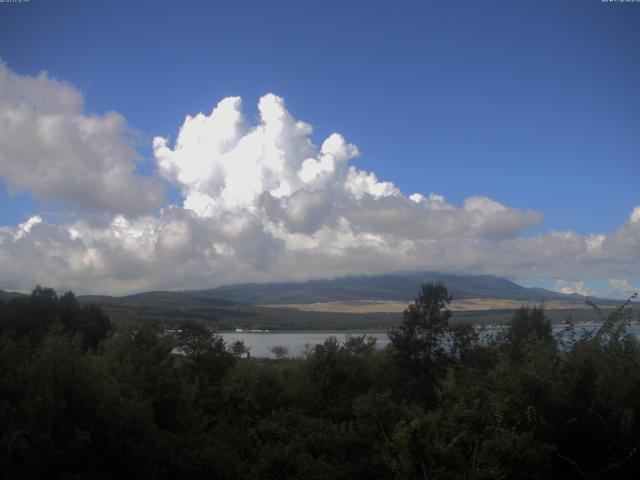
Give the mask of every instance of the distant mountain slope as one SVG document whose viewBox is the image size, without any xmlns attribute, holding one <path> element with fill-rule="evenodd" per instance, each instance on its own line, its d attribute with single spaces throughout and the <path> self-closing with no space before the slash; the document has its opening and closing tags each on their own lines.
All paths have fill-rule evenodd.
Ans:
<svg viewBox="0 0 640 480">
<path fill-rule="evenodd" d="M 78 296 L 78 301 L 85 304 L 94 304 L 99 306 L 117 323 L 135 323 L 156 320 L 171 324 L 178 325 L 185 320 L 200 320 L 210 322 L 221 330 L 240 328 L 247 329 L 292 330 L 309 329 L 313 330 L 368 329 L 386 329 L 397 324 L 400 317 L 396 314 L 350 314 L 326 312 L 303 312 L 286 308 L 269 308 L 232 302 L 211 297 L 209 293 L 195 292 L 183 292 L 155 291 L 120 297 L 97 295 Z"/>
<path fill-rule="evenodd" d="M 442 274 L 434 272 L 415 272 L 389 275 L 343 277 L 332 280 L 317 280 L 302 282 L 233 285 L 205 290 L 175 291 L 154 291 L 119 297 L 98 295 L 77 297 L 80 302 L 98 304 L 116 321 L 131 322 L 155 320 L 178 324 L 185 319 L 205 320 L 222 329 L 250 328 L 271 329 L 347 329 L 370 328 L 385 329 L 398 323 L 402 313 L 367 312 L 363 313 L 348 313 L 332 311 L 305 311 L 293 308 L 287 308 L 287 304 L 365 300 L 390 300 L 410 303 L 418 293 L 422 282 L 437 281 L 444 283 L 456 300 L 475 299 L 497 300 L 495 310 L 455 312 L 455 320 L 495 323 L 507 321 L 514 308 L 500 309 L 498 300 L 513 300 L 527 304 L 549 299 L 575 304 L 574 318 L 586 318 L 591 312 L 583 308 L 584 297 L 577 295 L 567 295 L 538 288 L 526 288 L 508 280 L 492 276 L 477 276 Z M 564 319 L 570 312 L 566 308 L 553 313 L 555 319 Z"/>
<path fill-rule="evenodd" d="M 234 305 L 236 302 L 225 299 L 218 299 L 208 295 L 202 295 L 197 292 L 165 291 L 150 291 L 119 297 L 100 295 L 84 295 L 78 297 L 80 301 L 87 303 L 93 303 L 103 305 L 129 305 L 139 307 L 152 307 L 165 308 L 169 307 L 174 308 L 180 305 L 191 306 L 210 307 L 214 306 L 219 307 L 226 307 Z"/>
<path fill-rule="evenodd" d="M 141 321 L 156 320 L 178 325 L 185 319 L 204 320 L 222 329 L 295 329 L 329 330 L 334 329 L 386 329 L 399 323 L 402 313 L 380 312 L 347 313 L 336 311 L 308 311 L 292 308 L 287 308 L 287 304 L 365 300 L 389 300 L 409 303 L 418 294 L 422 281 L 438 281 L 444 283 L 456 300 L 479 299 L 496 300 L 494 310 L 455 312 L 455 320 L 494 323 L 507 321 L 513 310 L 500 307 L 499 299 L 520 301 L 524 304 L 548 300 L 557 300 L 576 304 L 574 318 L 586 318 L 590 312 L 581 308 L 584 298 L 577 295 L 566 295 L 537 288 L 525 288 L 511 281 L 497 277 L 442 274 L 433 272 L 416 272 L 390 275 L 346 277 L 330 280 L 319 280 L 300 282 L 234 285 L 205 290 L 175 291 L 152 291 L 119 297 L 103 295 L 78 295 L 78 302 L 100 305 L 115 322 L 136 323 Z M 0 291 L 0 301 L 24 294 Z M 555 319 L 564 319 L 570 312 L 564 309 L 553 313 Z M 611 302 L 597 300 L 600 305 Z"/>
<path fill-rule="evenodd" d="M 315 280 L 297 283 L 293 282 L 257 284 L 258 283 L 225 286 L 207 290 L 188 292 L 194 295 L 205 296 L 252 304 L 287 304 L 358 300 L 386 300 L 409 301 L 415 298 L 423 281 L 436 281 L 444 283 L 455 299 L 480 298 L 491 298 L 535 301 L 555 299 L 579 302 L 585 298 L 578 295 L 567 295 L 539 288 L 527 288 L 505 279 L 487 275 L 479 276 L 444 274 L 433 272 L 414 272 L 401 274 L 344 277 L 331 280 Z"/>
<path fill-rule="evenodd" d="M 0 301 L 5 302 L 13 298 L 17 298 L 25 296 L 26 295 L 21 293 L 15 292 L 9 292 L 2 290 L 0 290 Z"/>
<path fill-rule="evenodd" d="M 152 291 L 119 297 L 103 295 L 84 295 L 78 296 L 78 301 L 85 304 L 95 304 L 100 306 L 109 314 L 118 319 L 148 318 L 169 319 L 184 319 L 188 318 L 218 321 L 225 318 L 231 318 L 237 316 L 244 316 L 249 317 L 254 316 L 254 312 L 250 311 L 253 307 L 238 305 L 234 302 L 224 299 L 217 299 L 208 295 L 204 296 L 188 292 L 158 291 Z"/>
</svg>

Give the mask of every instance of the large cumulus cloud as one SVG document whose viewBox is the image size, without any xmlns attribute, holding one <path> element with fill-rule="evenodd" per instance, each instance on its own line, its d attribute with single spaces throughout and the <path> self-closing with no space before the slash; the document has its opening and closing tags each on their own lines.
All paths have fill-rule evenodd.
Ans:
<svg viewBox="0 0 640 480">
<path fill-rule="evenodd" d="M 236 97 L 222 100 L 210 114 L 186 118 L 173 148 L 165 138 L 154 138 L 154 153 L 161 172 L 167 179 L 180 187 L 184 196 L 184 208 L 193 210 L 199 217 L 217 219 L 224 213 L 246 211 L 257 216 L 268 231 L 280 231 L 280 237 L 288 237 L 288 243 L 296 243 L 292 233 L 312 235 L 323 226 L 337 231 L 340 222 L 346 222 L 354 232 L 396 236 L 403 238 L 441 238 L 459 236 L 478 238 L 516 237 L 523 229 L 540 224 L 543 218 L 539 213 L 508 208 L 486 197 L 473 197 L 466 200 L 461 209 L 447 204 L 442 196 L 414 194 L 407 198 L 392 182 L 379 181 L 374 173 L 357 169 L 348 162 L 360 153 L 338 133 L 331 134 L 318 149 L 310 140 L 311 126 L 292 117 L 281 98 L 270 94 L 261 98 L 258 106 L 260 118 L 257 125 L 250 125 L 243 113 L 241 99 Z"/>
<path fill-rule="evenodd" d="M 26 191 L 43 200 L 62 202 L 84 210 L 115 212 L 136 214 L 152 212 L 160 206 L 163 199 L 163 187 L 153 178 L 135 175 L 136 164 L 140 159 L 135 147 L 135 136 L 121 114 L 109 112 L 102 116 L 85 114 L 83 96 L 74 88 L 51 78 L 45 73 L 32 77 L 15 74 L 0 60 L 0 177 L 12 192 Z"/>
<path fill-rule="evenodd" d="M 36 92 L 50 87 L 60 98 L 25 92 L 34 125 L 55 111 L 65 110 L 72 137 L 72 165 L 53 155 L 39 137 L 30 139 L 43 151 L 34 166 L 46 165 L 64 172 L 71 168 L 94 169 L 107 177 L 112 165 L 120 165 L 124 173 L 110 188 L 100 182 L 93 192 L 75 193 L 73 198 L 64 197 L 57 183 L 27 176 L 6 165 L 6 156 L 0 158 L 0 174 L 8 184 L 48 198 L 87 202 L 107 214 L 80 214 L 71 222 L 54 224 L 35 216 L 20 225 L 0 228 L 0 288 L 29 289 L 35 282 L 83 291 L 121 293 L 154 288 L 204 288 L 233 282 L 291 280 L 422 269 L 469 273 L 488 273 L 519 279 L 535 277 L 577 281 L 599 278 L 631 278 L 640 276 L 640 215 L 635 209 L 626 223 L 610 234 L 579 235 L 573 232 L 554 232 L 532 236 L 523 235 L 526 229 L 543 224 L 541 213 L 507 207 L 485 196 L 470 197 L 457 207 L 435 192 L 402 193 L 397 186 L 351 164 L 360 151 L 336 132 L 317 146 L 311 141 L 312 126 L 292 117 L 281 98 L 269 94 L 259 100 L 257 122 L 251 122 L 244 113 L 241 98 L 224 98 L 210 113 L 187 116 L 174 143 L 160 136 L 153 139 L 153 153 L 159 174 L 182 192 L 181 204 L 165 205 L 157 213 L 141 214 L 158 206 L 158 183 L 133 175 L 132 145 L 123 140 L 124 119 L 110 136 L 105 133 L 108 116 L 93 118 L 82 113 L 82 100 L 75 90 L 42 76 L 31 80 Z M 97 121 L 96 136 L 83 134 L 80 125 L 86 118 Z M 12 112 L 25 102 L 3 91 Z M 16 145 L 12 158 L 26 158 L 30 150 Z M 123 209 L 123 203 L 143 206 L 137 209 Z M 436 189 L 437 180 L 424 179 Z"/>
</svg>

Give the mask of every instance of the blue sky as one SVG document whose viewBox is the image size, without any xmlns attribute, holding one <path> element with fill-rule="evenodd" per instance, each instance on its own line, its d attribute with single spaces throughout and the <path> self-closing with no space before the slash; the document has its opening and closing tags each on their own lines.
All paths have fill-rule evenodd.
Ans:
<svg viewBox="0 0 640 480">
<path fill-rule="evenodd" d="M 485 196 L 514 209 L 531 209 L 544 215 L 544 221 L 527 224 L 520 234 L 524 238 L 556 231 L 573 231 L 580 235 L 616 232 L 640 203 L 640 52 L 640 4 L 606 4 L 596 0 L 564 1 L 422 1 L 310 2 L 290 1 L 134 2 L 32 1 L 26 4 L 0 4 L 0 56 L 15 75 L 33 76 L 44 70 L 83 93 L 86 114 L 120 113 L 141 135 L 139 150 L 147 162 L 136 167 L 146 175 L 156 168 L 150 145 L 154 135 L 175 139 L 186 114 L 208 113 L 223 97 L 242 96 L 247 119 L 258 122 L 257 100 L 270 91 L 285 99 L 289 113 L 315 127 L 311 138 L 317 146 L 333 132 L 339 132 L 361 152 L 350 163 L 394 184 L 403 194 L 436 192 L 456 207 L 471 196 Z M 34 214 L 74 208 L 24 192 L 10 196 L 6 181 L 0 189 L 0 225 L 13 226 Z M 167 184 L 170 200 L 181 201 L 180 185 Z"/>
</svg>

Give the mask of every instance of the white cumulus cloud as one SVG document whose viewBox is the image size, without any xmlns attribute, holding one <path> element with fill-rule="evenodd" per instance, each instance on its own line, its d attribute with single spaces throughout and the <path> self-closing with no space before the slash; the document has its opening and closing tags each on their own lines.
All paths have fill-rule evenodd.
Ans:
<svg viewBox="0 0 640 480">
<path fill-rule="evenodd" d="M 462 208 L 456 208 L 446 203 L 444 197 L 432 193 L 428 198 L 418 193 L 407 197 L 391 182 L 380 181 L 374 173 L 355 168 L 349 161 L 359 154 L 357 147 L 348 143 L 339 133 L 332 133 L 318 149 L 311 141 L 312 127 L 306 123 L 296 120 L 287 110 L 282 98 L 269 94 L 261 98 L 258 105 L 260 118 L 256 125 L 251 125 L 242 112 L 242 101 L 236 97 L 224 99 L 207 115 L 188 116 L 181 128 L 174 146 L 170 146 L 167 139 L 158 136 L 154 140 L 154 153 L 162 175 L 179 186 L 184 194 L 183 206 L 194 211 L 199 217 L 218 218 L 226 212 L 247 211 L 257 216 L 265 228 L 273 232 L 283 230 L 280 236 L 293 241 L 292 233 L 312 234 L 322 227 L 335 228 L 340 220 L 346 220 L 353 230 L 386 235 L 444 237 L 454 235 L 508 237 L 516 235 L 524 229 L 542 223 L 542 217 L 539 213 L 508 208 L 486 197 L 473 197 L 466 200 Z"/>
<path fill-rule="evenodd" d="M 351 164 L 361 152 L 338 133 L 331 134 L 318 146 L 311 141 L 312 127 L 289 113 L 283 99 L 269 93 L 260 99 L 255 123 L 245 116 L 240 97 L 225 98 L 208 113 L 187 116 L 174 143 L 160 136 L 153 139 L 153 152 L 159 174 L 182 191 L 180 205 L 165 205 L 154 213 L 135 215 L 123 205 L 137 205 L 136 212 L 153 212 L 158 203 L 154 180 L 133 175 L 132 146 L 124 139 L 125 123 L 122 117 L 108 136 L 105 132 L 108 116 L 93 118 L 82 113 L 82 99 L 76 90 L 41 75 L 35 79 L 19 77 L 23 85 L 39 85 L 26 92 L 33 126 L 51 115 L 64 117 L 74 145 L 83 144 L 84 156 L 68 160 L 83 172 L 68 182 L 69 192 L 88 174 L 89 166 L 99 179 L 91 191 L 77 190 L 73 197 L 63 195 L 63 180 L 23 177 L 6 166 L 6 156 L 0 157 L 0 176 L 14 188 L 24 188 L 44 198 L 85 201 L 110 213 L 101 215 L 78 214 L 72 222 L 52 223 L 36 215 L 20 225 L 0 227 L 0 288 L 29 289 L 36 283 L 84 291 L 120 293 L 160 288 L 203 288 L 243 281 L 301 280 L 353 274 L 369 274 L 418 269 L 465 273 L 488 273 L 516 279 L 534 278 L 563 279 L 556 287 L 562 291 L 587 292 L 584 282 L 594 278 L 640 278 L 640 223 L 635 212 L 615 233 L 583 235 L 568 231 L 525 236 L 525 230 L 543 224 L 540 212 L 511 208 L 485 196 L 469 197 L 458 207 L 437 193 L 403 192 L 397 186 Z M 42 156 L 29 168 L 66 168 L 66 161 L 41 144 Z M 94 134 L 82 136 L 79 125 L 87 119 L 96 121 Z M 120 166 L 121 180 L 107 183 L 112 165 Z M 29 154 L 29 148 L 14 142 L 15 156 Z M 21 105 L 27 100 L 13 99 L 8 105 Z M 5 78 L 18 78 L 4 68 Z M 54 96 L 40 94 L 46 86 Z M 37 136 L 29 140 L 36 143 L 44 141 Z M 429 186 L 437 191 L 437 178 Z"/>
<path fill-rule="evenodd" d="M 113 111 L 101 116 L 84 113 L 84 98 L 75 88 L 50 78 L 45 72 L 33 77 L 15 74 L 0 60 L 0 177 L 13 193 L 25 191 L 40 199 L 67 203 L 84 210 L 115 212 L 136 214 L 152 212 L 160 206 L 164 196 L 161 184 L 152 178 L 139 176 L 135 174 L 136 164 L 140 159 L 135 148 L 134 138 L 123 116 Z"/>
<path fill-rule="evenodd" d="M 555 290 L 560 293 L 569 294 L 578 294 L 584 296 L 593 296 L 599 293 L 587 287 L 582 281 L 572 282 L 567 281 L 563 280 L 557 280 L 555 286 Z"/>
<path fill-rule="evenodd" d="M 615 279 L 609 279 L 608 282 L 612 289 L 610 296 L 613 298 L 628 298 L 634 294 L 640 294 L 640 287 L 634 286 L 631 282 L 627 280 Z"/>
</svg>

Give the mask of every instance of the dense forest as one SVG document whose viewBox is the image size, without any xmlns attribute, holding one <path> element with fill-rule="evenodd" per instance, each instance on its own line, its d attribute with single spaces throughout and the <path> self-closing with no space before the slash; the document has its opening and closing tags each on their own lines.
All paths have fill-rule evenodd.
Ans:
<svg viewBox="0 0 640 480">
<path fill-rule="evenodd" d="M 150 478 L 227 479 L 510 479 L 528 478 L 605 479 L 637 478 L 640 467 L 640 348 L 635 337 L 626 333 L 626 326 L 634 320 L 630 301 L 605 316 L 597 328 L 586 332 L 568 321 L 562 336 L 554 336 L 543 307 L 520 308 L 503 334 L 486 338 L 470 325 L 450 322 L 449 293 L 443 284 L 427 283 L 405 312 L 401 324 L 390 331 L 391 345 L 380 351 L 371 337 L 352 337 L 342 344 L 332 338 L 308 351 L 303 358 L 248 359 L 241 345 L 228 345 L 204 323 L 186 322 L 175 332 L 156 322 L 115 327 L 99 308 L 79 304 L 71 292 L 58 296 L 52 289 L 36 288 L 30 296 L 0 302 L 0 472 L 7 479 L 51 478 L 64 479 Z"/>
</svg>

